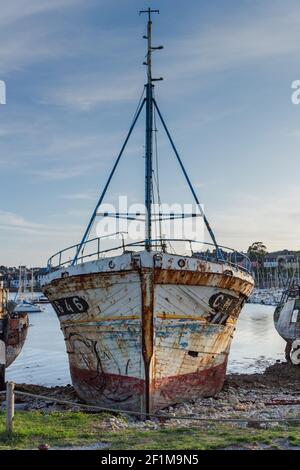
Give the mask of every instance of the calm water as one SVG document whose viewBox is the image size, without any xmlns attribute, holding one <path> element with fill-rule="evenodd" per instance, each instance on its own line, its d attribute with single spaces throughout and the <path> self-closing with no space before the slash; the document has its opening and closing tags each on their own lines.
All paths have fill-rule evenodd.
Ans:
<svg viewBox="0 0 300 470">
<path fill-rule="evenodd" d="M 50 305 L 45 305 L 43 313 L 29 314 L 30 326 L 27 339 L 22 352 L 15 362 L 7 370 L 7 379 L 18 382 L 32 383 L 50 386 L 71 383 L 63 337 L 56 315 Z M 251 304 L 246 304 L 239 318 L 231 350 L 228 371 L 250 373 L 258 370 L 262 371 L 271 362 L 285 358 L 283 354 L 285 343 L 276 332 L 273 325 L 273 315 L 274 307 Z"/>
</svg>

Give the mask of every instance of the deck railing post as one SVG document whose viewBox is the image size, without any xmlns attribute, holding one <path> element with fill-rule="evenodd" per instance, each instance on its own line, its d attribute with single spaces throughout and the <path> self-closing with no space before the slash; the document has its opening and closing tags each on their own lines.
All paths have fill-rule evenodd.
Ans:
<svg viewBox="0 0 300 470">
<path fill-rule="evenodd" d="M 14 390 L 15 386 L 14 382 L 7 382 L 6 389 L 6 431 L 9 436 L 11 436 L 13 431 L 14 407 L 15 399 L 15 395 Z"/>
</svg>

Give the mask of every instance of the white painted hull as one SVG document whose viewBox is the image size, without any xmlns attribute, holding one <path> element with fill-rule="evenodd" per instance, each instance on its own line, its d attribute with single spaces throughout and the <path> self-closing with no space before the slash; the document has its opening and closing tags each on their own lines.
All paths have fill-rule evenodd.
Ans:
<svg viewBox="0 0 300 470">
<path fill-rule="evenodd" d="M 66 343 L 73 384 L 79 396 L 87 402 L 113 408 L 143 411 L 154 411 L 170 404 L 204 395 L 213 395 L 223 386 L 228 355 L 235 324 L 243 304 L 252 291 L 253 285 L 252 277 L 240 270 L 234 270 L 230 267 L 232 274 L 223 274 L 230 266 L 209 263 L 186 257 L 184 267 L 180 268 L 177 261 L 183 258 L 164 254 L 158 261 L 153 258 L 155 254 L 141 254 L 139 262 L 127 255 L 113 258 L 114 268 L 109 271 L 106 264 L 113 259 L 79 265 L 67 271 L 68 277 L 60 277 L 67 273 L 57 271 L 46 278 L 43 289 L 57 312 Z"/>
</svg>

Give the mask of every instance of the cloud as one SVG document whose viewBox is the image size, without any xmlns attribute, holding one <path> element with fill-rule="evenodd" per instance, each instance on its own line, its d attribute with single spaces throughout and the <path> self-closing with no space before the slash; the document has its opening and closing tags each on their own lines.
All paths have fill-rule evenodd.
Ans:
<svg viewBox="0 0 300 470">
<path fill-rule="evenodd" d="M 56 126 L 50 129 L 43 126 L 39 126 L 41 127 L 36 129 L 36 135 L 43 137 L 45 141 L 42 152 L 43 156 L 48 157 L 50 161 L 59 160 L 63 157 L 65 162 L 70 156 L 73 164 L 77 157 L 82 161 L 84 159 L 85 161 L 90 160 L 99 159 L 100 153 L 102 161 L 105 155 L 111 155 L 118 150 L 117 142 L 121 144 L 124 137 L 124 133 L 111 132 L 90 134 L 86 131 L 78 132 L 68 132 Z M 29 153 L 32 155 L 40 155 L 41 153 L 39 149 L 35 149 Z"/>
<path fill-rule="evenodd" d="M 71 235 L 77 234 L 75 235 L 81 234 L 82 228 L 80 225 L 69 223 L 66 227 L 61 221 L 58 225 L 54 220 L 52 224 L 37 223 L 29 220 L 17 213 L 0 210 L 0 216 L 1 236 L 3 237 L 7 231 L 10 237 L 14 235 L 25 237 L 24 240 L 27 240 L 26 235 L 41 237 L 44 239 L 49 237 L 49 239 L 54 237 L 58 240 L 65 239 L 71 240 Z"/>
<path fill-rule="evenodd" d="M 217 19 L 201 29 L 198 21 L 187 28 L 188 33 L 177 38 L 167 39 L 166 51 L 157 57 L 156 66 L 169 82 L 164 88 L 164 96 L 186 93 L 202 86 L 209 73 L 241 67 L 249 66 L 255 63 L 299 54 L 300 30 L 300 17 L 297 4 L 293 2 L 288 5 L 266 2 L 255 6 L 250 11 L 246 9 L 247 15 L 239 13 L 230 20 L 222 18 L 222 24 Z M 52 89 L 47 89 L 42 92 L 41 102 L 69 107 L 82 111 L 87 111 L 101 104 L 134 100 L 138 96 L 141 85 L 141 71 L 137 68 L 135 73 L 128 72 L 133 52 L 138 50 L 133 45 L 135 31 L 126 32 L 126 39 L 114 31 L 104 31 L 99 42 L 103 45 L 96 54 L 96 63 L 102 64 L 108 49 L 114 62 L 109 64 L 110 74 L 109 78 L 104 67 L 94 70 L 94 63 L 92 73 L 76 73 L 66 77 Z M 87 53 L 91 55 L 91 43 L 83 45 Z M 187 80 L 188 84 L 178 87 L 178 80 Z M 96 34 L 92 32 L 89 40 Z M 123 62 L 125 56 L 128 62 Z M 117 59 L 121 57 L 121 64 Z M 292 11 L 295 4 L 295 12 Z"/>
<path fill-rule="evenodd" d="M 136 77 L 126 76 L 125 78 L 118 75 L 118 80 L 114 79 L 110 82 L 104 81 L 100 74 L 96 77 L 92 75 L 81 76 L 76 78 L 72 77 L 64 80 L 64 83 L 55 87 L 54 89 L 45 91 L 41 102 L 45 104 L 52 104 L 76 108 L 81 111 L 86 111 L 102 104 L 116 102 L 137 100 L 142 88 L 140 82 Z"/>
<path fill-rule="evenodd" d="M 1 7 L 0 25 L 1 27 L 9 25 L 13 23 L 38 14 L 47 13 L 52 10 L 56 11 L 68 7 L 73 6 L 82 2 L 82 0 L 47 0 L 43 1 L 39 0 L 11 0 L 8 2 L 2 2 Z"/>
<path fill-rule="evenodd" d="M 219 211 L 214 213 L 214 220 L 210 220 L 211 224 L 214 229 L 218 242 L 225 245 L 228 244 L 237 249 L 246 249 L 253 241 L 261 241 L 267 244 L 269 251 L 288 247 L 291 249 L 299 249 L 300 243 L 299 235 L 300 233 L 300 209 L 298 208 L 300 196 L 300 191 L 297 187 L 284 188 L 284 192 L 274 201 L 274 192 L 258 195 L 236 194 L 236 205 L 232 205 L 231 209 L 226 208 L 226 211 Z"/>
<path fill-rule="evenodd" d="M 12 230 L 16 232 L 24 232 L 32 234 L 39 234 L 42 232 L 47 231 L 52 228 L 48 226 L 38 223 L 32 222 L 27 220 L 22 216 L 12 212 L 0 211 L 0 220 L 1 230 Z"/>
<path fill-rule="evenodd" d="M 9 73 L 17 71 L 30 64 L 32 64 L 42 59 L 54 57 L 61 52 L 58 45 L 51 44 L 52 41 L 48 38 L 46 31 L 40 30 L 33 31 L 16 31 L 13 35 L 5 37 L 4 33 L 0 31 L 0 60 L 2 73 L 6 75 Z M 8 87 L 8 98 L 10 91 Z"/>
<path fill-rule="evenodd" d="M 127 130 L 120 132 L 109 132 L 98 135 L 84 134 L 81 136 L 79 131 L 75 134 L 62 132 L 58 129 L 59 135 L 54 137 L 49 132 L 45 134 L 45 140 L 39 144 L 40 149 L 32 149 L 30 148 L 22 151 L 23 163 L 26 156 L 29 160 L 35 158 L 35 167 L 31 166 L 29 171 L 33 176 L 47 180 L 67 180 L 85 175 L 89 175 L 94 174 L 104 169 L 105 173 L 111 170 L 113 164 L 121 148 Z M 143 140 L 140 144 L 135 141 L 130 143 L 130 156 L 139 156 L 143 154 Z M 39 139 L 43 134 L 44 130 L 39 132 Z M 126 156 L 126 152 L 124 152 L 124 157 Z"/>
<path fill-rule="evenodd" d="M 63 8 L 74 7 L 83 4 L 83 0 L 53 0 L 49 1 L 31 0 L 11 0 L 8 2 L 2 2 L 1 6 L 0 25 L 0 55 L 1 73 L 5 75 L 14 71 L 17 71 L 27 66 L 46 59 L 55 59 L 73 50 L 70 46 L 72 42 L 62 38 L 62 33 L 58 33 L 56 24 L 51 22 L 50 12 L 59 13 Z M 37 15 L 42 17 L 36 20 Z"/>
<path fill-rule="evenodd" d="M 195 30 L 188 36 L 172 41 L 168 47 L 168 56 L 164 57 L 166 76 L 173 77 L 192 77 L 191 81 L 200 75 L 213 71 L 228 70 L 238 67 L 251 65 L 255 62 L 299 54 L 300 30 L 299 4 L 293 2 L 279 3 L 264 2 L 249 11 L 245 10 L 247 15 L 238 13 L 229 20 L 222 16 L 222 23 L 216 21 L 201 29 L 198 24 L 190 29 Z"/>
<path fill-rule="evenodd" d="M 65 194 L 61 196 L 62 199 L 73 200 L 92 200 L 94 201 L 96 197 L 96 193 L 94 192 L 81 192 L 79 193 L 75 193 Z"/>
<path fill-rule="evenodd" d="M 17 213 L 0 210 L 0 222 L 1 255 L 2 263 L 9 266 L 14 265 L 26 264 L 30 266 L 37 265 L 45 265 L 48 258 L 54 253 L 77 242 L 82 235 L 83 229 L 81 225 L 66 220 L 66 215 L 56 214 L 54 218 L 48 216 L 48 220 L 52 219 L 52 223 L 43 224 L 32 221 Z M 69 255 L 72 256 L 72 251 Z"/>
<path fill-rule="evenodd" d="M 141 78 L 143 71 L 139 64 L 138 30 L 128 29 L 127 22 L 118 24 L 119 32 L 104 22 L 99 31 L 98 22 L 90 21 L 89 3 L 82 0 L 11 0 L 1 5 L 0 26 L 0 62 L 1 74 L 8 74 L 16 70 L 25 69 L 28 74 L 16 74 L 11 86 L 16 86 L 17 107 L 4 108 L 11 123 L 10 127 L 1 125 L 1 168 L 9 161 L 18 163 L 11 173 L 17 186 L 21 180 L 20 212 L 26 212 L 37 186 L 48 181 L 58 183 L 47 186 L 55 188 L 55 198 L 49 197 L 45 213 L 54 212 L 53 199 L 60 197 L 60 205 L 77 205 L 61 200 L 86 201 L 95 199 L 92 193 L 79 186 L 79 177 L 101 171 L 99 177 L 104 177 L 112 165 L 111 159 L 115 158 L 123 141 L 124 135 L 107 136 L 107 129 L 120 129 L 120 121 L 116 112 L 119 102 L 124 109 L 131 100 L 137 101 L 143 84 Z M 247 2 L 222 15 L 222 19 L 213 16 L 206 22 L 190 17 L 176 39 L 173 28 L 166 28 L 165 51 L 155 58 L 155 68 L 166 78 L 165 93 L 169 97 L 179 93 L 186 94 L 210 83 L 219 72 L 257 65 L 267 68 L 272 60 L 280 58 L 278 68 L 288 58 L 293 58 L 295 64 L 299 57 L 300 29 L 299 8 L 295 2 Z M 268 246 L 298 245 L 299 225 L 298 203 L 300 194 L 288 194 L 285 186 L 281 193 L 279 202 L 274 205 L 272 183 L 266 180 L 266 189 L 271 195 L 252 199 L 244 195 L 254 190 L 245 187 L 236 200 L 236 207 L 228 211 L 228 200 L 223 213 L 216 213 L 211 222 L 221 242 L 243 248 L 256 239 L 268 242 Z M 39 224 L 12 212 L 0 211 L 0 223 L 8 241 L 1 246 L 10 246 L 14 234 L 38 235 L 44 245 L 40 252 L 50 250 L 51 243 L 62 246 L 61 239 L 68 238 L 72 242 L 80 230 L 68 223 L 71 219 L 63 212 L 60 226 Z M 195 145 L 188 134 L 194 126 L 206 125 L 212 129 L 211 123 L 219 119 L 228 122 L 227 114 L 239 112 L 238 107 L 224 108 L 220 97 L 220 111 L 205 100 L 201 108 L 198 97 L 194 93 L 189 116 L 189 128 L 185 129 L 178 123 L 179 140 Z M 230 169 L 216 157 L 216 165 L 222 165 L 221 177 L 230 181 Z M 84 112 L 94 109 L 103 105 L 100 115 L 85 116 Z M 179 115 L 175 102 L 170 108 L 173 121 Z M 83 4 L 86 14 L 78 21 L 78 10 Z M 228 93 L 240 86 L 237 76 Z M 13 207 L 13 198 L 19 197 L 15 190 L 7 202 Z M 99 121 L 99 135 L 90 135 Z M 72 6 L 77 20 L 72 23 L 72 10 L 62 11 Z M 4 178 L 3 195 L 11 183 Z M 225 89 L 215 89 L 216 96 L 227 93 Z M 79 123 L 74 117 L 77 110 L 82 112 Z M 36 96 L 40 97 L 40 103 L 54 106 L 38 106 Z M 205 146 L 209 140 L 203 139 L 203 154 L 207 150 Z M 28 175 L 35 177 L 28 187 Z M 90 178 L 88 188 L 97 184 Z M 181 197 L 181 189 L 178 185 L 176 196 Z M 244 186 L 239 180 L 234 186 L 238 188 Z M 128 164 L 124 180 L 131 171 Z M 165 186 L 169 194 L 172 181 Z M 203 175 L 201 167 L 196 167 L 199 175 Z M 8 80 L 8 94 L 13 92 Z M 72 35 L 77 26 L 81 25 L 77 33 Z M 237 127 L 237 144 L 243 145 L 239 140 Z M 78 178 L 78 184 L 74 185 L 73 178 Z M 114 11 L 107 5 L 107 13 Z M 23 252 L 21 240 L 18 249 Z M 54 59 L 51 67 L 47 61 Z M 182 113 L 187 112 L 182 105 Z M 253 144 L 253 153 L 257 151 Z M 247 91 L 251 97 L 252 90 Z"/>
<path fill-rule="evenodd" d="M 84 174 L 88 173 L 88 168 L 86 164 L 78 166 L 73 166 L 68 168 L 66 167 L 58 167 L 36 170 L 32 170 L 31 174 L 39 178 L 47 180 L 54 180 L 56 181 L 61 180 L 65 180 L 81 176 Z"/>
</svg>

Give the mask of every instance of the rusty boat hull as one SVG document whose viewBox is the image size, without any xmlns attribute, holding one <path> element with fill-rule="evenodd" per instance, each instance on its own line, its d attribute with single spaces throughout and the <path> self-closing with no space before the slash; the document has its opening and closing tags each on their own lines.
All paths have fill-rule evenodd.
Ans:
<svg viewBox="0 0 300 470">
<path fill-rule="evenodd" d="M 3 330 L 3 335 L 0 339 L 4 342 L 5 348 L 5 355 L 3 358 L 3 363 L 5 367 L 9 367 L 19 355 L 21 352 L 26 339 L 29 325 L 28 317 L 27 313 L 13 313 L 11 308 L 9 308 L 8 291 L 0 284 L 0 322 L 2 322 Z"/>
<path fill-rule="evenodd" d="M 289 299 L 286 303 L 278 305 L 275 310 L 274 315 L 274 321 L 275 327 L 280 336 L 287 342 L 291 342 L 297 339 L 300 339 L 300 297 L 295 299 Z"/>
<path fill-rule="evenodd" d="M 250 274 L 229 264 L 208 262 L 196 258 L 144 251 L 139 253 L 125 253 L 119 256 L 79 264 L 56 270 L 44 278 L 43 291 L 50 301 L 58 316 L 65 340 L 72 380 L 78 396 L 87 403 L 118 409 L 146 412 L 152 412 L 170 405 L 202 396 L 212 396 L 223 387 L 230 345 L 240 311 L 253 289 L 253 280 Z"/>
<path fill-rule="evenodd" d="M 299 366 L 300 362 L 300 286 L 293 281 L 290 286 L 283 292 L 282 297 L 274 312 L 273 318 L 275 327 L 279 335 L 286 341 L 285 356 L 287 361 Z"/>
<path fill-rule="evenodd" d="M 6 345 L 6 367 L 8 367 L 14 362 L 21 352 L 25 342 L 27 335 L 29 324 L 28 317 L 27 313 L 19 313 L 14 315 L 10 315 L 7 320 L 6 335 L 5 343 Z"/>
</svg>

